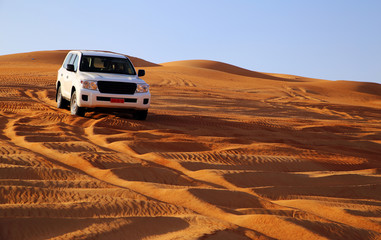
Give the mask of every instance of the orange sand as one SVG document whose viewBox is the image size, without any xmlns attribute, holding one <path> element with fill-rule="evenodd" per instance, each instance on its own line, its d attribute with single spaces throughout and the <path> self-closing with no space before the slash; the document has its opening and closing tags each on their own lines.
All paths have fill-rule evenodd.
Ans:
<svg viewBox="0 0 381 240">
<path fill-rule="evenodd" d="M 88 112 L 84 118 L 71 116 L 68 110 L 56 109 L 54 100 L 56 73 L 67 51 L 47 51 L 0 56 L 0 239 L 227 239 L 381 239 L 381 85 L 373 83 L 322 80 L 289 75 L 254 72 L 219 62 L 200 60 L 172 62 L 159 65 L 132 57 L 135 66 L 146 70 L 145 80 L 151 85 L 152 103 L 147 121 L 135 121 L 127 114 L 111 112 Z"/>
</svg>

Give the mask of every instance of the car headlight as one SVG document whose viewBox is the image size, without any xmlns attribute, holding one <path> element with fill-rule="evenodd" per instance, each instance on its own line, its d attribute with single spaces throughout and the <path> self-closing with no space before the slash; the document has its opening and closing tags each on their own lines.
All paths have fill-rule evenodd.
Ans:
<svg viewBox="0 0 381 240">
<path fill-rule="evenodd" d="M 139 93 L 145 93 L 149 91 L 149 85 L 147 84 L 137 84 L 136 92 Z"/>
<path fill-rule="evenodd" d="M 85 81 L 81 81 L 82 85 L 83 88 L 93 90 L 98 90 L 97 83 L 96 81 L 84 80 Z"/>
</svg>

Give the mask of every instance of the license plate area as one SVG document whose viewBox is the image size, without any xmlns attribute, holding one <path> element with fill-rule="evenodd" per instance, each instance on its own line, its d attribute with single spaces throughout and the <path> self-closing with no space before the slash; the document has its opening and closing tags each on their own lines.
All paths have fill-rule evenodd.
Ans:
<svg viewBox="0 0 381 240">
<path fill-rule="evenodd" d="M 111 98 L 110 101 L 112 103 L 124 103 L 124 99 L 120 98 Z"/>
</svg>

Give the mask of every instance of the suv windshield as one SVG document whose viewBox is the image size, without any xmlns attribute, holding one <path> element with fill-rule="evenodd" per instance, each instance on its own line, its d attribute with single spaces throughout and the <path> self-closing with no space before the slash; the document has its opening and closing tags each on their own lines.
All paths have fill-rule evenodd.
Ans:
<svg viewBox="0 0 381 240">
<path fill-rule="evenodd" d="M 80 65 L 80 71 L 87 72 L 93 72 L 112 73 L 132 75 L 136 75 L 136 73 L 131 63 L 128 59 L 124 58 L 100 57 L 102 56 L 82 56 L 81 62 Z"/>
</svg>

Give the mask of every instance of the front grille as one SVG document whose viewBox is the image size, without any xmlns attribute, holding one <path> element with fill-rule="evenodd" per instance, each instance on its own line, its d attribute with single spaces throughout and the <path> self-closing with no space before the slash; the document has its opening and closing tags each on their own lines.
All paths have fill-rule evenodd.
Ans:
<svg viewBox="0 0 381 240">
<path fill-rule="evenodd" d="M 98 96 L 96 99 L 98 100 L 96 101 L 104 101 L 111 102 L 111 99 L 113 98 L 107 97 L 102 97 Z M 137 102 L 137 99 L 135 98 L 123 98 L 124 102 Z"/>
<path fill-rule="evenodd" d="M 101 93 L 118 94 L 134 94 L 137 86 L 136 83 L 116 82 L 102 81 L 98 81 L 98 88 Z"/>
</svg>

